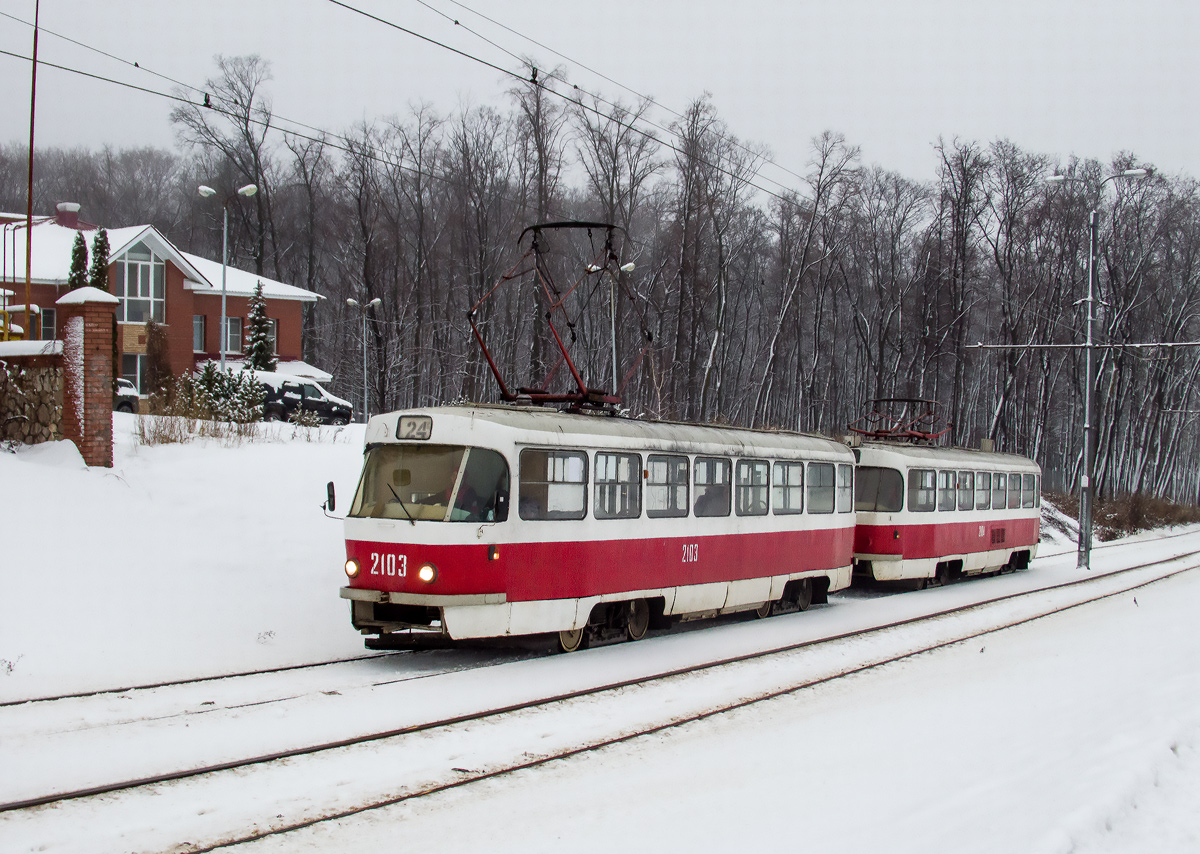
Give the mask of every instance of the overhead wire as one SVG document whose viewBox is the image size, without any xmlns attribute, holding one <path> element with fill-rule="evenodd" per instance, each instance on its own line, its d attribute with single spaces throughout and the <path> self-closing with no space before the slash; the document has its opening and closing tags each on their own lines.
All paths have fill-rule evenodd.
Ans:
<svg viewBox="0 0 1200 854">
<path fill-rule="evenodd" d="M 629 93 L 640 99 L 661 109 L 680 119 L 685 118 L 684 114 L 641 92 L 529 36 L 467 5 L 459 0 L 447 0 L 455 5 L 514 35 L 527 41 Z M 798 179 L 805 181 L 805 177 L 770 158 L 766 158 L 765 162 Z M 757 154 L 734 138 L 723 137 L 748 153 Z M 653 126 L 671 134 L 670 129 L 653 122 L 647 122 Z M 422 5 L 432 9 L 425 0 L 416 0 Z M 491 44 L 496 44 L 480 34 L 479 37 Z M 516 56 L 502 47 L 499 47 L 511 56 Z M 612 102 L 603 101 L 610 106 L 616 107 Z M 462 26 L 458 20 L 453 22 Z M 466 28 L 470 32 L 475 33 L 470 28 Z M 572 86 L 566 80 L 561 81 Z M 594 97 L 600 97 L 589 92 Z M 786 186 L 777 181 L 780 186 Z M 580 89 L 576 84 L 575 88 Z"/>
<path fill-rule="evenodd" d="M 520 82 L 531 84 L 584 110 L 668 148 L 681 156 L 687 156 L 679 147 L 625 121 L 562 93 L 536 79 L 537 68 L 534 67 L 532 80 L 483 58 L 459 49 L 340 0 L 327 0 L 332 4 L 482 65 Z M 230 110 L 220 108 L 207 100 L 202 104 L 195 104 L 189 99 L 177 93 L 168 93 L 76 68 L 39 59 L 40 64 L 60 70 L 196 106 L 204 106 L 233 118 L 246 119 L 245 115 L 239 116 Z M 346 137 L 272 113 L 277 129 L 303 139 L 328 145 L 336 150 L 361 156 L 362 152 L 356 152 L 331 140 Z M 206 89 L 182 82 L 143 67 L 137 62 L 128 60 L 45 29 L 48 33 L 137 69 L 174 83 L 182 88 L 209 95 Z M 697 157 L 698 162 L 780 201 L 791 201 L 784 196 L 758 184 L 719 165 Z M 395 166 L 432 179 L 457 184 L 453 179 L 426 172 L 412 166 L 368 154 L 369 159 Z M 323 135 L 319 138 L 286 128 L 280 122 Z M 0 51 L 1 54 L 32 62 L 30 57 L 8 51 Z M 30 27 L 34 24 L 4 12 L 5 17 Z M 249 122 L 269 128 L 271 124 L 249 115 Z"/>
<path fill-rule="evenodd" d="M 670 149 L 679 155 L 692 158 L 701 164 L 783 202 L 793 201 L 787 197 L 734 173 L 723 166 L 686 153 L 673 143 L 659 138 L 627 121 L 605 113 L 594 107 L 584 104 L 581 99 L 574 99 L 537 80 L 537 67 L 533 66 L 533 77 L 529 78 L 470 53 L 443 43 L 340 0 L 326 0 L 346 10 L 410 35 L 428 43 L 447 49 L 458 55 L 483 65 L 521 82 L 528 83 L 570 103 L 577 104 L 581 109 L 585 110 Z M 778 184 L 785 189 L 794 193 L 794 189 Z"/>
</svg>

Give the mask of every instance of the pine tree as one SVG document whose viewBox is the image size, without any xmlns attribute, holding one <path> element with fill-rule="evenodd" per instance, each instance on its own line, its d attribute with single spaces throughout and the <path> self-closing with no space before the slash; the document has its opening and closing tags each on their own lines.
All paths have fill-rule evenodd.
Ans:
<svg viewBox="0 0 1200 854">
<path fill-rule="evenodd" d="M 249 369 L 264 371 L 274 371 L 278 361 L 274 358 L 271 338 L 271 324 L 266 312 L 266 306 L 262 291 L 263 286 L 260 280 L 250 301 L 248 315 L 249 339 L 246 364 Z"/>
<path fill-rule="evenodd" d="M 92 260 L 88 277 L 90 286 L 106 292 L 109 290 L 108 268 L 109 262 L 109 243 L 106 230 L 101 228 L 93 240 L 92 249 Z"/>
<path fill-rule="evenodd" d="M 72 250 L 70 270 L 67 281 L 68 289 L 72 291 L 88 285 L 87 269 L 88 265 L 88 251 L 86 242 L 81 232 L 77 232 Z"/>
</svg>

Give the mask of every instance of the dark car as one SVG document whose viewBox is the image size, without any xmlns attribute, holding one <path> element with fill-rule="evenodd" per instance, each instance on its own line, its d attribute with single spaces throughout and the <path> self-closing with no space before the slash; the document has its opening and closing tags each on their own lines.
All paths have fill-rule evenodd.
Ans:
<svg viewBox="0 0 1200 854">
<path fill-rule="evenodd" d="M 323 424 L 344 425 L 352 421 L 353 409 L 349 402 L 330 394 L 314 381 L 303 378 L 255 371 L 254 376 L 264 387 L 263 417 L 265 421 L 293 420 L 298 413 L 307 413 Z"/>
<path fill-rule="evenodd" d="M 121 378 L 116 380 L 113 399 L 113 410 L 117 412 L 134 413 L 139 412 L 140 397 L 134 384 L 128 379 Z"/>
</svg>

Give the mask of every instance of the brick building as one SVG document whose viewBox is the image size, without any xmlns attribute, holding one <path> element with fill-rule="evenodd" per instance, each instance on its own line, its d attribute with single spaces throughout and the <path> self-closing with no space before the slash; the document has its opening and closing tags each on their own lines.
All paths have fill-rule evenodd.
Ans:
<svg viewBox="0 0 1200 854">
<path fill-rule="evenodd" d="M 106 229 L 109 242 L 108 291 L 116 298 L 117 340 L 122 372 L 141 391 L 145 388 L 147 321 L 151 318 L 163 325 L 167 335 L 169 367 L 177 375 L 191 370 L 204 361 L 219 360 L 221 349 L 222 264 L 182 252 L 152 225 Z M 25 307 L 26 217 L 0 213 L 0 309 L 7 309 L 12 324 L 23 327 L 32 321 L 30 338 L 46 340 L 63 336 L 55 302 L 66 293 L 74 237 L 82 232 L 88 245 L 90 259 L 97 227 L 79 220 L 77 205 L 61 204 L 55 217 L 35 217 L 32 228 L 31 311 Z M 330 375 L 302 361 L 301 329 L 304 308 L 322 298 L 313 292 L 228 266 L 226 273 L 226 362 L 236 369 L 248 341 L 248 309 L 251 296 L 260 281 L 273 328 L 280 372 L 326 381 Z"/>
</svg>

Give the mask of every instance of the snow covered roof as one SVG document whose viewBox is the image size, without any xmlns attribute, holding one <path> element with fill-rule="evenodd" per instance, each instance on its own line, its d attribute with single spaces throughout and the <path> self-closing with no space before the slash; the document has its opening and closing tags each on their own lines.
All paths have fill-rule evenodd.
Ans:
<svg viewBox="0 0 1200 854">
<path fill-rule="evenodd" d="M 65 285 L 69 276 L 72 250 L 77 235 L 83 235 L 91 257 L 98 229 L 77 229 L 60 225 L 51 217 L 34 218 L 32 233 L 32 262 L 30 270 L 30 281 L 41 284 Z M 109 243 L 109 262 L 119 259 L 133 244 L 144 242 L 161 257 L 168 259 L 183 271 L 187 278 L 203 282 L 204 278 L 172 243 L 150 224 L 106 230 Z M 23 220 L 17 223 L 2 223 L 0 231 L 6 251 L 0 254 L 3 260 L 0 270 L 0 280 L 20 286 L 24 282 L 26 269 L 26 226 Z"/>
<path fill-rule="evenodd" d="M 301 360 L 289 360 L 281 359 L 277 361 L 276 373 L 288 376 L 311 380 L 321 383 L 332 381 L 332 375 Z M 236 373 L 245 369 L 245 361 L 240 359 L 231 359 L 226 357 L 226 368 Z M 203 362 L 196 365 L 198 369 L 203 367 Z M 214 365 L 218 364 L 213 360 Z"/>
<path fill-rule="evenodd" d="M 97 288 L 88 286 L 75 289 L 57 300 L 56 305 L 70 305 L 88 303 L 97 303 L 116 304 L 120 302 L 117 297 Z"/>
<path fill-rule="evenodd" d="M 20 340 L 18 341 L 0 341 L 0 359 L 6 357 L 52 355 L 61 354 L 62 350 L 62 340 L 47 341 L 39 340 L 26 341 Z"/>
<path fill-rule="evenodd" d="M 134 244 L 143 243 L 160 257 L 170 261 L 184 273 L 187 287 L 198 292 L 221 292 L 222 264 L 180 250 L 151 224 L 107 229 L 110 263 L 119 260 Z M 83 234 L 90 256 L 98 229 L 79 229 L 62 226 L 52 217 L 38 217 L 33 220 L 31 281 L 40 284 L 65 285 L 69 275 L 72 250 L 77 235 Z M 310 291 L 228 266 L 226 292 L 238 296 L 251 296 L 258 282 L 262 282 L 264 295 L 269 299 L 293 300 L 315 302 L 322 297 Z M 4 251 L 0 253 L 0 283 L 22 286 L 25 279 L 26 224 L 23 217 L 19 222 L 4 222 L 0 214 L 0 236 L 3 240 Z"/>
<path fill-rule="evenodd" d="M 295 300 L 309 302 L 315 302 L 322 297 L 313 292 L 230 266 L 226 266 L 226 294 L 236 296 L 252 296 L 258 284 L 262 282 L 264 298 L 272 299 Z M 220 293 L 222 280 L 222 267 L 221 263 L 186 253 L 181 254 L 215 292 Z M 207 291 L 208 287 L 196 290 Z"/>
</svg>

